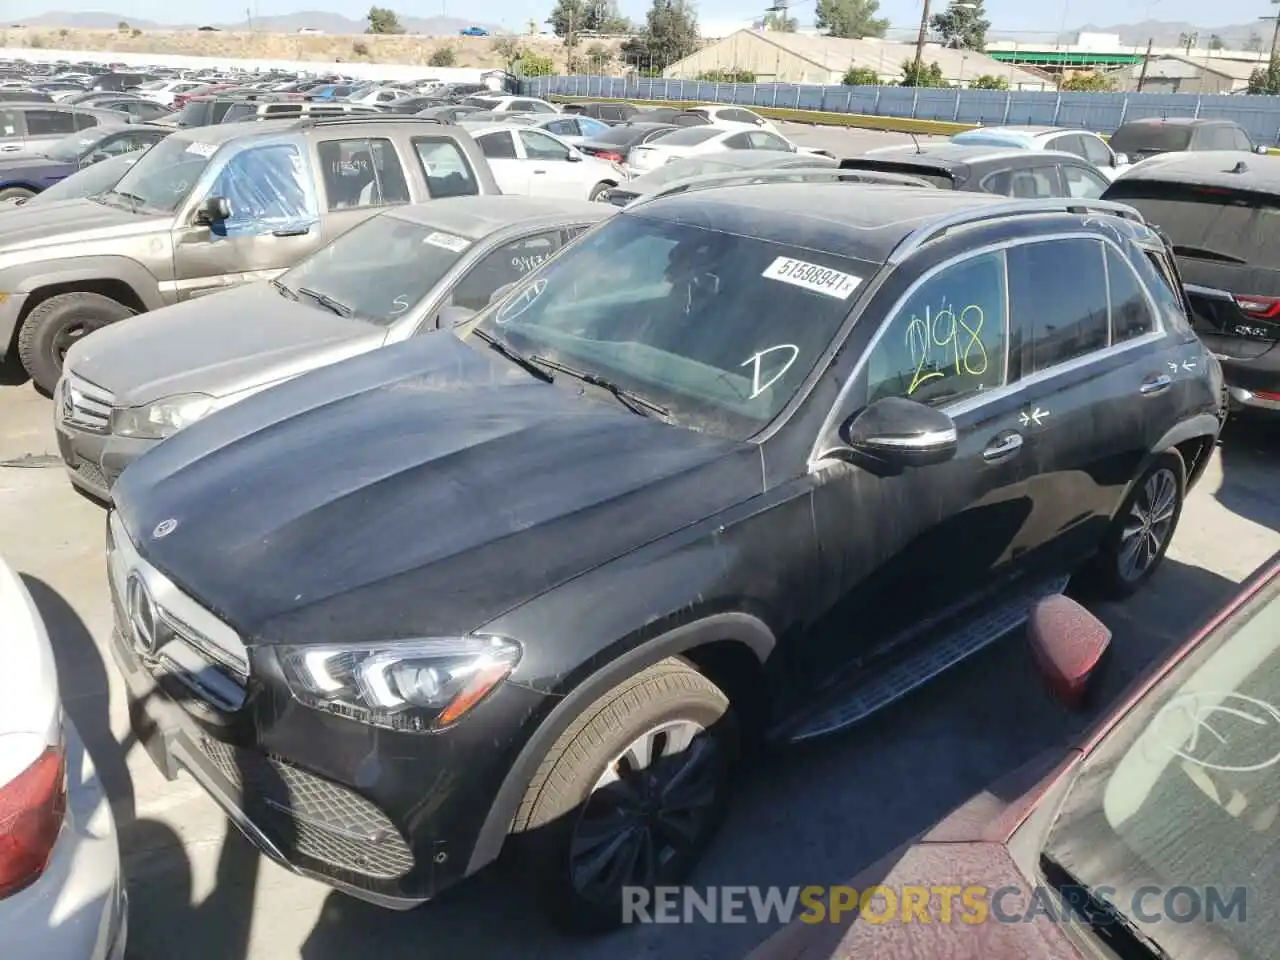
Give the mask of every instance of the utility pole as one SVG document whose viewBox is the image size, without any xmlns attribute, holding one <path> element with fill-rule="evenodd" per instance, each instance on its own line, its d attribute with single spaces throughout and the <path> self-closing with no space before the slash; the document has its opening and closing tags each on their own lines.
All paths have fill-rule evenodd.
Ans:
<svg viewBox="0 0 1280 960">
<path fill-rule="evenodd" d="M 1277 41 L 1280 40 L 1280 16 L 1274 16 L 1270 18 L 1274 22 L 1270 53 L 1270 58 L 1274 61 L 1277 51 Z"/>
<path fill-rule="evenodd" d="M 1137 84 L 1137 88 L 1136 92 L 1142 92 L 1147 74 L 1152 53 L 1153 43 L 1153 38 L 1149 38 L 1146 51 Z"/>
<path fill-rule="evenodd" d="M 916 83 L 918 84 L 922 67 L 923 53 L 928 27 L 930 11 L 930 0 L 923 0 L 923 7 L 916 47 L 914 66 Z"/>
</svg>

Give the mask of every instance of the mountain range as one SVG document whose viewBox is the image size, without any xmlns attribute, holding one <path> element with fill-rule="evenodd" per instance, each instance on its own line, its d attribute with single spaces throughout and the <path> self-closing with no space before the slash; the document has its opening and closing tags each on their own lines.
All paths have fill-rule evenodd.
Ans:
<svg viewBox="0 0 1280 960">
<path fill-rule="evenodd" d="M 23 19 L 21 23 L 31 27 L 95 30 L 114 30 L 123 22 L 139 30 L 193 30 L 207 25 L 223 31 L 287 33 L 295 33 L 303 29 L 338 35 L 364 34 L 368 21 L 348 18 L 338 14 L 318 11 L 304 11 L 278 16 L 265 16 L 233 23 L 161 23 L 103 11 L 88 11 L 78 12 L 52 11 Z M 423 18 L 400 16 L 400 22 L 407 33 L 438 36 L 453 35 L 470 26 L 479 26 L 494 34 L 509 32 L 495 25 L 445 16 Z"/>
</svg>

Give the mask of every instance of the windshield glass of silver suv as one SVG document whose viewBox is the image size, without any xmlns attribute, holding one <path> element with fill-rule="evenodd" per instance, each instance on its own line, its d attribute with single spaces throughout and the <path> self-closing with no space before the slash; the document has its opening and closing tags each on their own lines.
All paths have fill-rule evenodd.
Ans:
<svg viewBox="0 0 1280 960">
<path fill-rule="evenodd" d="M 187 139 L 170 137 L 156 145 L 124 174 L 116 185 L 102 196 L 109 202 L 114 200 L 146 213 L 172 213 L 177 210 L 209 163 L 218 147 Z"/>
</svg>

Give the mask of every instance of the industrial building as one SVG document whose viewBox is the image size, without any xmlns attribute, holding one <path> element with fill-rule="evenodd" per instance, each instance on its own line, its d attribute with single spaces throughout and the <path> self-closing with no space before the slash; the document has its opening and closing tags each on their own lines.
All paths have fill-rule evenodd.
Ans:
<svg viewBox="0 0 1280 960">
<path fill-rule="evenodd" d="M 1246 91 L 1251 73 L 1267 64 L 1259 59 L 1233 58 L 1209 55 L 1162 54 L 1150 58 L 1144 79 L 1140 63 L 1114 73 L 1116 90 L 1136 91 L 1141 77 L 1143 93 L 1163 93 L 1233 94 Z"/>
<path fill-rule="evenodd" d="M 850 67 L 874 70 L 882 81 L 890 84 L 902 80 L 902 64 L 915 58 L 915 44 L 877 39 L 848 39 L 806 34 L 742 29 L 706 46 L 667 68 L 662 75 L 678 79 L 697 79 L 700 75 L 715 71 L 749 70 L 761 82 L 839 84 Z M 1055 84 L 1047 76 L 1012 64 L 1002 63 L 976 51 L 926 44 L 923 60 L 927 64 L 937 62 L 947 83 L 964 87 L 983 74 L 1003 78 L 1011 89 L 1052 90 Z"/>
</svg>

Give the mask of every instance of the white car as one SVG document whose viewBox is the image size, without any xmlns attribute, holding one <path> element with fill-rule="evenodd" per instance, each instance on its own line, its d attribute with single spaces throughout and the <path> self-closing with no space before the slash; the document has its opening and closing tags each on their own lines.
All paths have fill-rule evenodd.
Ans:
<svg viewBox="0 0 1280 960">
<path fill-rule="evenodd" d="M 524 125 L 499 123 L 468 123 L 464 120 L 461 125 L 479 145 L 490 166 L 497 184 L 503 193 L 545 197 L 582 198 L 594 201 L 601 200 L 607 191 L 627 179 L 626 174 L 616 163 L 589 156 L 545 131 Z"/>
<path fill-rule="evenodd" d="M 461 100 L 463 105 L 475 106 L 485 111 L 495 113 L 560 113 L 559 109 L 553 104 L 539 98 L 501 95 L 474 95 Z"/>
<path fill-rule="evenodd" d="M 196 89 L 204 84 L 195 81 L 178 79 L 174 80 L 157 80 L 145 82 L 138 87 L 136 92 L 146 99 L 166 105 L 172 106 L 177 95 Z"/>
<path fill-rule="evenodd" d="M 1131 166 L 1130 158 L 1123 154 L 1116 154 L 1100 135 L 1087 130 L 1046 126 L 1005 125 L 976 128 L 954 135 L 950 141 L 960 144 L 1000 146 L 1018 149 L 1059 151 L 1074 154 L 1095 166 L 1103 175 L 1112 180 Z"/>
<path fill-rule="evenodd" d="M 824 152 L 800 147 L 779 134 L 765 130 L 744 129 L 740 127 L 728 129 L 705 125 L 677 129 L 652 142 L 633 147 L 628 154 L 628 168 L 631 175 L 638 176 L 656 169 L 673 160 L 731 150 L 763 150 L 793 153 L 814 153 L 826 155 Z"/>
<path fill-rule="evenodd" d="M 114 819 L 109 801 L 74 724 L 63 713 L 54 658 L 47 630 L 23 581 L 0 559 L 0 634 L 3 638 L 6 670 L 12 681 L 0 704 L 0 956 L 18 958 L 74 958 L 82 960 L 118 960 L 125 954 L 126 906 Z"/>
<path fill-rule="evenodd" d="M 552 114 L 540 113 L 512 115 L 512 119 L 522 124 L 545 130 L 564 142 L 576 146 L 585 140 L 596 138 L 610 129 L 611 125 L 591 117 L 569 114 Z"/>
<path fill-rule="evenodd" d="M 711 104 L 690 108 L 684 112 L 697 114 L 706 118 L 711 125 L 724 129 L 735 129 L 750 128 L 761 129 L 777 133 L 777 128 L 772 122 L 747 109 L 732 105 L 721 105 Z"/>
<path fill-rule="evenodd" d="M 373 106 L 387 103 L 400 98 L 414 95 L 409 89 L 386 86 L 375 86 L 360 91 L 356 94 L 350 95 L 343 99 L 349 102 Z"/>
</svg>

